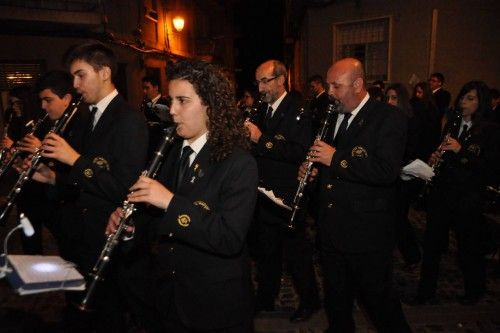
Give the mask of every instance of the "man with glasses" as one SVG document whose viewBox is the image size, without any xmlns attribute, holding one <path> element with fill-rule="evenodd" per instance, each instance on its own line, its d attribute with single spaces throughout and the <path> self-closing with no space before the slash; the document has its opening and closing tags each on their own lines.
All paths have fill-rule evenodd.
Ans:
<svg viewBox="0 0 500 333">
<path fill-rule="evenodd" d="M 285 89 L 287 72 L 285 65 L 276 60 L 270 60 L 261 64 L 256 71 L 256 81 L 263 105 L 259 111 L 262 117 L 254 123 L 247 121 L 246 125 L 250 132 L 254 155 L 258 163 L 260 187 L 273 192 L 276 197 L 290 203 L 298 187 L 296 170 L 305 157 L 312 138 L 310 118 L 306 115 L 297 120 L 300 108 L 296 100 Z M 312 245 L 306 240 L 304 219 L 298 222 L 295 229 L 288 229 L 290 212 L 275 203 L 264 195 L 260 193 L 255 214 L 255 222 L 251 231 L 250 240 L 251 248 L 256 260 L 258 289 L 256 311 L 273 311 L 275 300 L 279 292 L 280 286 L 283 253 L 295 286 L 300 298 L 299 307 L 291 317 L 291 321 L 305 321 L 317 310 L 319 302 L 312 261 Z"/>
<path fill-rule="evenodd" d="M 318 222 L 325 284 L 325 307 L 329 322 L 328 332 L 355 332 L 355 325 L 352 314 L 355 297 L 364 309 L 379 332 L 411 332 L 410 328 L 404 317 L 399 300 L 394 296 L 392 289 L 392 252 L 395 245 L 396 183 L 400 170 L 405 147 L 407 122 L 406 116 L 394 107 L 371 98 L 365 87 L 366 82 L 362 63 L 354 58 L 346 58 L 335 63 L 327 72 L 328 94 L 340 102 L 340 113 L 336 121 L 332 121 L 333 134 L 326 141 L 316 140 L 309 151 L 309 158 L 318 168 L 313 168 L 311 176 L 316 176 L 319 168 L 320 209 Z M 304 177 L 305 161 L 299 171 L 299 176 Z"/>
</svg>

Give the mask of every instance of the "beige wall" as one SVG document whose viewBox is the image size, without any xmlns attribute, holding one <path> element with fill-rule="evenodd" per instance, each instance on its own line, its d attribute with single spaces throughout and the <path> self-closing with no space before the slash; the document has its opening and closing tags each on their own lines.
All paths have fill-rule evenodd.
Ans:
<svg viewBox="0 0 500 333">
<path fill-rule="evenodd" d="M 447 89 L 455 96 L 462 85 L 468 80 L 477 79 L 483 80 L 491 87 L 500 87 L 500 47 L 498 40 L 500 29 L 500 1 L 492 0 L 455 0 L 451 1 L 425 0 L 402 0 L 398 1 L 372 0 L 355 1 L 347 0 L 338 0 L 332 5 L 320 9 L 314 8 L 308 10 L 304 28 L 305 42 L 303 75 L 304 79 L 313 74 L 324 74 L 333 60 L 332 39 L 333 24 L 344 22 L 390 16 L 392 24 L 392 40 L 390 58 L 390 81 L 407 83 L 413 72 L 421 79 L 425 79 L 429 76 L 430 58 L 432 10 L 437 8 L 438 14 L 434 70 L 442 72 L 445 76 Z M 357 1 L 360 5 L 356 6 Z"/>
</svg>

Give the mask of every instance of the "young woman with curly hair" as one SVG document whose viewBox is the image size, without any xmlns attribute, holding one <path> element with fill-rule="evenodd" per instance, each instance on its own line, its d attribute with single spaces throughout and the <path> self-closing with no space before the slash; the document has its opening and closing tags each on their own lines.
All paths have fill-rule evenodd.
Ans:
<svg viewBox="0 0 500 333">
<path fill-rule="evenodd" d="M 189 332 L 251 332 L 253 311 L 251 275 L 246 246 L 246 237 L 254 209 L 258 179 L 256 162 L 246 149 L 249 145 L 249 137 L 237 110 L 232 89 L 228 80 L 216 66 L 199 61 L 187 60 L 174 64 L 168 73 L 169 82 L 170 112 L 175 123 L 178 136 L 183 139 L 173 145 L 166 158 L 157 180 L 142 176 L 131 188 L 128 200 L 135 203 L 146 203 L 150 205 L 149 211 L 134 219 L 137 229 L 146 224 L 141 221 L 149 215 L 149 226 L 155 235 L 154 254 L 136 261 L 135 268 L 127 270 L 129 284 L 126 291 L 143 328 L 148 331 Z M 120 208 L 110 217 L 107 233 L 115 232 Z M 183 170 L 184 163 L 188 166 Z"/>
</svg>

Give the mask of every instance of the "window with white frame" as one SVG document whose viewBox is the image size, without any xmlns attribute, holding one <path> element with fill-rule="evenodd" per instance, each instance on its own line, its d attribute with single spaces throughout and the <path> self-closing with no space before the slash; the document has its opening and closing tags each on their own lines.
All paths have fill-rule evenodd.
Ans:
<svg viewBox="0 0 500 333">
<path fill-rule="evenodd" d="M 389 43 L 390 17 L 353 22 L 334 24 L 334 61 L 346 57 L 353 57 L 358 59 L 364 63 L 367 80 L 380 80 L 387 81 L 389 70 Z"/>
</svg>

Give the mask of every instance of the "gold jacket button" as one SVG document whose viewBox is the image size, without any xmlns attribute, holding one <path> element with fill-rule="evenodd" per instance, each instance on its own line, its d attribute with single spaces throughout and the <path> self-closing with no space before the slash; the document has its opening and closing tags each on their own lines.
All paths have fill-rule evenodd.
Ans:
<svg viewBox="0 0 500 333">
<path fill-rule="evenodd" d="M 333 185 L 331 184 L 329 184 L 325 187 L 328 189 L 332 189 Z"/>
</svg>

